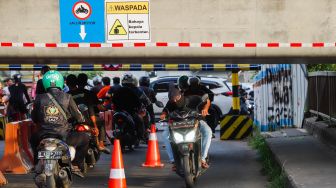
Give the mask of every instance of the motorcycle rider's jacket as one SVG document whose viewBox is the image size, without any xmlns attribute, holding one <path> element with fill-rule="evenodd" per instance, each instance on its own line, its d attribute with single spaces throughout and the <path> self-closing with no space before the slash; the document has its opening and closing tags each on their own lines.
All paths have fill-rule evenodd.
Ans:
<svg viewBox="0 0 336 188">
<path fill-rule="evenodd" d="M 154 90 L 148 87 L 142 86 L 138 87 L 142 90 L 149 99 L 151 102 L 151 103 L 155 103 L 157 101 L 156 96 L 156 94 Z"/>
<path fill-rule="evenodd" d="M 141 109 L 142 105 L 143 98 L 146 97 L 150 105 L 150 101 L 149 100 L 143 92 L 139 92 L 139 90 L 128 87 L 121 87 L 121 88 L 117 90 L 112 98 L 112 101 L 114 105 L 115 109 L 119 111 L 124 110 L 130 113 L 136 112 Z"/>
<path fill-rule="evenodd" d="M 149 99 L 143 90 L 138 87 L 130 87 L 130 88 L 138 97 L 140 101 L 144 106 L 145 107 L 146 107 L 152 104 L 151 100 Z"/>
<path fill-rule="evenodd" d="M 203 96 L 204 94 L 208 94 L 209 100 L 212 101 L 214 100 L 214 93 L 209 89 L 205 86 L 201 84 L 197 87 L 191 87 L 184 92 L 184 95 L 187 96 L 194 95 Z"/>
<path fill-rule="evenodd" d="M 74 100 L 71 95 L 63 92 L 56 88 L 50 88 L 47 93 L 37 95 L 34 102 L 34 106 L 32 112 L 32 121 L 40 126 L 39 132 L 40 130 L 41 135 L 59 135 L 64 139 L 71 129 L 71 123 L 75 121 L 79 123 L 84 122 L 84 118 L 80 112 Z M 48 93 L 57 101 L 58 105 L 55 105 L 53 101 L 49 98 Z M 65 112 L 66 117 L 63 115 L 62 110 Z M 62 109 L 57 106 L 59 105 Z"/>
<path fill-rule="evenodd" d="M 86 117 L 87 116 L 83 114 L 87 123 L 91 124 L 92 123 L 90 117 L 95 115 L 95 105 L 99 104 L 95 101 L 98 101 L 97 97 L 94 94 L 94 93 L 83 88 L 78 88 L 74 90 L 71 90 L 67 93 L 71 94 L 74 100 L 77 105 L 84 104 L 88 109 L 88 113 L 89 117 Z"/>
<path fill-rule="evenodd" d="M 176 102 L 174 102 L 170 100 L 168 101 L 163 110 L 163 112 L 167 113 L 168 114 L 174 111 L 187 111 L 192 110 L 201 111 L 205 103 L 201 101 L 201 97 L 201 96 L 193 95 L 189 95 L 191 96 L 181 96 L 181 99 Z M 202 97 L 208 98 L 208 95 L 206 94 L 202 96 Z"/>
</svg>

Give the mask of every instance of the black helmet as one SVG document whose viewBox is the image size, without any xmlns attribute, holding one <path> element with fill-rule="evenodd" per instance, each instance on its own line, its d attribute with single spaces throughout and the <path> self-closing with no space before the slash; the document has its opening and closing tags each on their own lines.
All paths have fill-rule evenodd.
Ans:
<svg viewBox="0 0 336 188">
<path fill-rule="evenodd" d="M 144 76 L 140 78 L 139 81 L 139 85 L 142 86 L 149 87 L 150 83 L 150 78 L 148 76 Z"/>
<path fill-rule="evenodd" d="M 180 90 L 187 90 L 189 88 L 189 84 L 188 81 L 189 77 L 185 75 L 184 75 L 178 78 L 178 86 Z"/>
<path fill-rule="evenodd" d="M 20 74 L 15 74 L 14 76 L 13 74 L 13 79 L 15 83 L 20 83 L 21 81 L 22 75 Z"/>
<path fill-rule="evenodd" d="M 41 74 L 43 75 L 47 73 L 47 72 L 51 70 L 49 66 L 46 65 L 42 67 L 41 70 Z"/>
<path fill-rule="evenodd" d="M 78 79 L 77 78 L 74 74 L 71 74 L 66 77 L 66 82 L 67 86 L 72 87 L 76 87 L 78 83 Z"/>
<path fill-rule="evenodd" d="M 135 87 L 138 85 L 138 82 L 136 78 L 130 73 L 126 73 L 126 75 L 125 73 L 122 79 L 122 86 Z"/>
<path fill-rule="evenodd" d="M 87 74 L 83 73 L 80 73 L 77 77 L 78 86 L 85 87 L 88 83 L 88 78 Z"/>
<path fill-rule="evenodd" d="M 191 88 L 192 86 L 194 88 L 199 86 L 200 84 L 200 79 L 197 77 L 192 77 L 190 78 L 189 78 L 188 82 Z"/>
</svg>

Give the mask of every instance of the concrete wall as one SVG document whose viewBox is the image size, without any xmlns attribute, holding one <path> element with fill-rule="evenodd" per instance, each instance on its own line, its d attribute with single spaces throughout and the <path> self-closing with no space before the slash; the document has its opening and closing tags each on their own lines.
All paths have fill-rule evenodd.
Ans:
<svg viewBox="0 0 336 188">
<path fill-rule="evenodd" d="M 336 42 L 336 1 L 332 0 L 214 0 L 152 0 L 150 3 L 152 42 L 162 41 L 167 42 L 211 42 L 215 43 L 232 42 L 238 43 L 253 42 L 265 43 L 270 42 L 279 42 L 283 43 L 292 42 Z M 278 48 L 274 49 L 260 48 L 237 48 L 233 49 L 213 48 L 209 49 L 193 48 L 144 48 L 136 49 L 132 48 L 112 49 L 70 49 L 64 48 L 52 49 L 0 48 L 0 56 L 5 57 L 80 57 L 84 56 L 95 57 L 210 57 L 268 57 L 279 56 L 283 57 L 304 56 L 308 57 L 325 56 L 335 56 L 336 48 Z M 19 42 L 53 42 L 60 43 L 59 0 L 0 0 L 0 41 Z"/>
</svg>

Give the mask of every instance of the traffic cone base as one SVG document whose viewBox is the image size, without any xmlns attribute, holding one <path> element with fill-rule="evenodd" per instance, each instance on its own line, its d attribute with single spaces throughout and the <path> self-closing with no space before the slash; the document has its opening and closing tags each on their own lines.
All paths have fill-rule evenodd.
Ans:
<svg viewBox="0 0 336 188">
<path fill-rule="evenodd" d="M 149 137 L 147 154 L 146 158 L 146 162 L 141 165 L 144 167 L 149 167 L 151 168 L 162 167 L 165 165 L 160 162 L 160 152 L 157 138 L 156 133 L 156 129 L 155 124 L 151 126 L 151 132 Z"/>
<path fill-rule="evenodd" d="M 108 185 L 108 188 L 127 188 L 125 175 L 123 161 L 121 151 L 120 142 L 118 139 L 114 139 L 114 144 L 112 156 L 112 161 L 111 165 L 110 174 Z"/>
<path fill-rule="evenodd" d="M 152 168 L 161 167 L 159 168 L 164 167 L 164 164 L 160 163 L 149 164 L 143 163 L 142 166 L 145 167 Z"/>
</svg>

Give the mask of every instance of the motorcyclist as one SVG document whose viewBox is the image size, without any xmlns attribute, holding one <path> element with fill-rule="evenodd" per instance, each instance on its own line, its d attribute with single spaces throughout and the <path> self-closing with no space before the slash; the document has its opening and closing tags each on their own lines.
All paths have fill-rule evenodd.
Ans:
<svg viewBox="0 0 336 188">
<path fill-rule="evenodd" d="M 96 96 L 99 92 L 103 87 L 102 82 L 102 78 L 99 76 L 95 76 L 93 79 L 93 83 L 94 87 L 91 88 L 91 90 Z"/>
<path fill-rule="evenodd" d="M 169 92 L 169 100 L 164 108 L 160 118 L 162 120 L 166 119 L 167 116 L 169 112 L 172 112 L 176 110 L 181 110 L 185 109 L 188 102 L 187 96 L 185 96 L 177 89 L 174 86 L 170 85 Z M 201 160 L 202 168 L 209 168 L 209 164 L 207 164 L 206 159 L 208 155 L 208 151 L 210 147 L 211 141 L 211 133 L 212 135 L 211 129 L 204 120 L 200 120 L 200 130 L 202 138 L 202 143 Z M 168 137 L 169 137 L 169 133 L 166 129 L 164 134 L 166 148 L 170 161 L 173 162 L 174 160 L 170 143 Z M 202 116 L 204 117 L 208 115 L 208 111 L 210 104 L 209 98 L 208 100 L 207 98 L 207 103 L 203 107 L 201 111 Z M 174 170 L 175 166 L 173 166 Z"/>
<path fill-rule="evenodd" d="M 83 73 L 79 74 L 77 79 L 75 75 L 70 75 L 67 77 L 69 89 L 68 93 L 72 95 L 77 105 L 83 104 L 88 107 L 88 116 L 90 117 L 85 117 L 86 123 L 90 125 L 92 127 L 92 131 L 93 135 L 99 137 L 98 149 L 103 152 L 109 154 L 110 152 L 104 145 L 103 141 L 105 136 L 105 132 L 103 126 L 98 126 L 97 120 L 95 114 L 94 108 L 96 104 L 95 101 L 97 101 L 96 97 L 92 92 L 85 89 L 86 85 L 87 85 L 88 77 L 86 74 Z M 78 87 L 75 86 L 77 85 Z"/>
<path fill-rule="evenodd" d="M 38 125 L 38 129 L 32 136 L 30 141 L 34 154 L 35 165 L 38 162 L 37 157 L 37 149 L 40 142 L 43 138 L 50 137 L 61 139 L 65 141 L 70 145 L 76 147 L 76 154 L 73 163 L 72 169 L 75 174 L 83 177 L 83 174 L 79 171 L 84 169 L 84 158 L 89 146 L 89 136 L 84 133 L 73 132 L 71 124 L 75 122 L 81 123 L 85 121 L 74 100 L 71 95 L 63 92 L 62 91 L 64 84 L 63 76 L 57 71 L 48 71 L 44 76 L 42 81 L 47 93 L 38 94 L 34 102 L 34 107 L 32 111 L 32 119 L 34 123 Z"/>
<path fill-rule="evenodd" d="M 180 90 L 182 94 L 187 90 L 189 89 L 189 85 L 188 83 L 189 77 L 187 75 L 183 75 L 179 77 L 177 81 L 177 85 L 179 90 Z"/>
<path fill-rule="evenodd" d="M 109 97 L 107 97 L 107 93 L 109 90 L 111 86 L 110 87 L 110 83 L 111 81 L 109 77 L 103 77 L 102 80 L 104 86 L 103 87 L 98 93 L 97 96 L 97 98 L 103 100 L 103 106 L 101 107 L 100 108 L 101 111 L 104 111 L 108 109 L 111 109 L 111 101 Z"/>
<path fill-rule="evenodd" d="M 184 96 L 193 95 L 203 96 L 204 94 L 208 94 L 209 98 L 209 100 L 211 103 L 214 99 L 214 93 L 209 89 L 205 86 L 201 84 L 201 82 L 200 77 L 196 76 L 197 77 L 190 77 L 188 80 L 189 88 L 185 91 Z M 216 120 L 216 111 L 211 105 L 208 111 L 209 111 L 209 115 L 207 115 L 205 119 L 206 119 L 207 124 L 209 125 L 212 130 L 212 138 L 215 138 L 215 130 L 218 124 L 218 120 Z"/>
<path fill-rule="evenodd" d="M 111 80 L 113 80 L 113 87 L 112 85 L 107 93 L 107 97 L 111 97 L 109 98 L 113 97 L 114 93 L 120 88 L 122 87 L 120 84 L 120 79 L 119 77 L 115 77 Z"/>
<path fill-rule="evenodd" d="M 30 98 L 27 91 L 27 87 L 21 82 L 21 77 L 23 77 L 19 74 L 16 74 L 13 76 L 14 84 L 10 86 L 9 87 L 8 89 L 10 94 L 9 103 L 7 111 L 7 116 L 8 114 L 9 121 L 18 121 L 22 120 L 26 118 L 27 108 L 26 110 L 26 105 L 30 103 Z"/>
<path fill-rule="evenodd" d="M 142 90 L 137 87 L 138 83 L 136 78 L 131 74 L 127 73 L 123 76 L 122 81 L 122 87 L 116 91 L 112 99 L 112 102 L 114 106 L 116 111 L 121 111 L 125 110 L 126 111 L 132 116 L 136 126 L 136 130 L 138 135 L 138 139 L 145 140 L 144 136 L 145 130 L 144 123 L 142 118 L 139 114 L 140 110 L 144 107 L 146 107 L 151 104 L 150 100 L 148 98 Z"/>
<path fill-rule="evenodd" d="M 152 104 L 151 104 L 146 108 L 150 115 L 150 122 L 151 124 L 155 124 L 155 116 L 153 107 L 153 103 L 155 103 L 157 101 L 156 96 L 156 94 L 153 89 L 149 88 L 150 82 L 150 78 L 148 76 L 144 76 L 139 79 L 140 90 L 141 89 L 142 89 L 146 95 L 150 100 Z"/>
<path fill-rule="evenodd" d="M 46 92 L 43 86 L 42 79 L 40 79 L 37 81 L 36 90 L 36 94 L 39 94 L 46 93 Z M 44 77 L 42 76 L 47 73 L 50 69 L 50 67 L 46 65 L 47 66 L 44 66 L 41 68 L 40 77 Z"/>
<path fill-rule="evenodd" d="M 247 98 L 248 94 L 245 90 L 241 88 L 240 91 L 240 114 L 243 115 L 248 115 L 249 113 L 249 108 L 248 110 L 249 105 L 248 100 Z"/>
</svg>

